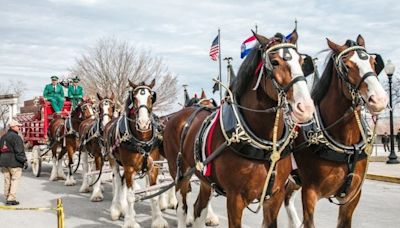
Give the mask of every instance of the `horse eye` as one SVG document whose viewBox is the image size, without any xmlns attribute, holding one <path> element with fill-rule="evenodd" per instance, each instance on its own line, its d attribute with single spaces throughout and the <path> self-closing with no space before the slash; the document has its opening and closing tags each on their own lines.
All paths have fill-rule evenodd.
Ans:
<svg viewBox="0 0 400 228">
<path fill-rule="evenodd" d="M 272 66 L 278 66 L 279 64 L 280 63 L 276 60 L 272 60 L 271 63 Z"/>
</svg>

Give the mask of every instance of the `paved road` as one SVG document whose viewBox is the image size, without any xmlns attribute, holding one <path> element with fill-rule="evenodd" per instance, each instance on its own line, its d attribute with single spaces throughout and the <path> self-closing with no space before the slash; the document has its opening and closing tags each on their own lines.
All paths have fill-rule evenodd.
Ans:
<svg viewBox="0 0 400 228">
<path fill-rule="evenodd" d="M 62 182 L 49 182 L 48 179 L 50 171 L 50 166 L 45 165 L 42 177 L 39 178 L 33 177 L 30 171 L 25 172 L 18 192 L 18 198 L 21 202 L 23 207 L 47 207 L 54 206 L 56 199 L 61 197 L 64 202 L 66 218 L 66 227 L 70 228 L 75 227 L 83 228 L 96 227 L 102 228 L 119 227 L 122 225 L 122 221 L 114 222 L 110 220 L 109 211 L 110 202 L 112 197 L 110 184 L 105 186 L 105 201 L 98 203 L 91 203 L 89 200 L 89 194 L 84 194 L 78 193 L 79 186 L 65 187 Z M 400 212 L 400 185 L 388 183 L 367 180 L 364 187 L 362 199 L 355 213 L 353 223 L 355 227 L 369 228 L 381 227 L 390 228 L 399 227 L 400 221 L 399 210 Z M 0 227 L 11 228 L 30 227 L 28 228 L 56 227 L 56 217 L 54 212 L 18 211 L 0 211 Z M 337 215 L 337 206 L 331 204 L 326 200 L 322 200 L 318 206 L 316 214 L 316 223 L 317 227 L 335 227 Z M 137 218 L 142 227 L 150 227 L 150 205 L 146 202 L 135 204 L 137 212 Z M 219 216 L 221 224 L 219 227 L 227 227 L 225 204 L 225 197 L 218 197 L 213 200 L 214 209 Z M 244 227 L 249 228 L 260 227 L 262 219 L 261 213 L 257 214 L 253 214 L 247 210 L 244 213 Z M 164 214 L 171 228 L 176 226 L 175 215 L 175 211 L 171 210 L 167 210 Z M 286 215 L 284 210 L 282 210 L 279 219 L 279 223 L 280 227 L 286 227 Z M 0 190 L 3 189 L 3 176 L 0 174 Z M 297 199 L 296 206 L 299 212 L 301 207 L 299 199 Z M 4 202 L 2 191 L 0 191 L 0 201 Z M 76 176 L 79 184 L 81 180 L 80 175 Z M 196 185 L 193 190 L 197 191 Z"/>
</svg>

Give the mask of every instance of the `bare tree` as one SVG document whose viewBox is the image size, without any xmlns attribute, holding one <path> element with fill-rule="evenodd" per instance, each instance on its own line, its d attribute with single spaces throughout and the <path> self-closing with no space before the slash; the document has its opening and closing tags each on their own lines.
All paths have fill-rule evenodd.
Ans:
<svg viewBox="0 0 400 228">
<path fill-rule="evenodd" d="M 103 95 L 109 95 L 114 92 L 119 106 L 122 106 L 126 97 L 129 87 L 128 79 L 136 83 L 144 81 L 149 83 L 154 77 L 156 80 L 155 90 L 157 93 L 157 99 L 153 110 L 163 112 L 168 110 L 168 105 L 175 100 L 177 92 L 177 81 L 176 76 L 172 75 L 161 59 L 153 57 L 150 51 L 138 51 L 138 49 L 132 46 L 127 42 L 122 42 L 112 38 L 99 40 L 97 44 L 76 60 L 76 64 L 70 69 L 71 76 L 78 75 L 81 79 L 87 95 L 94 95 L 98 92 Z"/>
<path fill-rule="evenodd" d="M 400 75 L 397 71 L 392 77 L 392 97 L 393 107 L 396 107 L 399 103 L 400 105 L 400 90 L 397 88 L 400 88 Z M 389 93 L 389 85 L 387 77 L 385 76 L 382 82 L 382 84 L 385 90 Z"/>
<path fill-rule="evenodd" d="M 20 97 L 22 96 L 26 86 L 24 82 L 20 81 L 14 81 L 10 80 L 8 83 L 0 85 L 0 95 L 12 94 L 17 96 Z M 7 105 L 0 105 L 0 121 L 3 125 L 3 129 L 5 129 L 8 121 L 9 115 L 9 106 Z"/>
</svg>

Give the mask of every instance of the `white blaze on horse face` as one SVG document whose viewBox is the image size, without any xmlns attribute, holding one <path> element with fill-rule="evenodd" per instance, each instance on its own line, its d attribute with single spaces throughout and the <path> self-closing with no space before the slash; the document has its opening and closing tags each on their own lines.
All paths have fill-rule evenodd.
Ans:
<svg viewBox="0 0 400 228">
<path fill-rule="evenodd" d="M 293 84 L 293 100 L 289 101 L 292 107 L 292 116 L 294 121 L 301 123 L 309 121 L 312 118 L 314 110 L 314 105 L 309 92 L 306 82 L 301 80 Z M 299 62 L 300 56 L 294 49 L 290 48 L 288 50 L 292 58 L 286 61 L 290 68 L 292 81 L 297 77 L 304 76 L 301 66 Z M 280 49 L 279 52 L 280 55 L 283 59 L 283 49 Z"/>
<path fill-rule="evenodd" d="M 148 108 L 148 99 L 151 94 L 149 90 L 143 88 L 138 91 L 136 95 L 137 107 L 139 108 L 138 112 L 137 125 L 139 129 L 140 130 L 145 131 L 150 129 L 151 123 L 150 114 L 147 108 Z"/>
<path fill-rule="evenodd" d="M 368 91 L 360 91 L 361 95 L 367 103 L 367 107 L 371 113 L 378 113 L 384 110 L 388 103 L 388 96 L 386 92 L 375 76 L 369 76 L 364 81 L 368 87 Z M 374 72 L 370 63 L 370 56 L 365 53 L 361 53 L 369 57 L 366 59 L 360 59 L 359 55 L 355 51 L 350 60 L 356 64 L 359 70 L 360 78 L 362 78 L 366 73 L 370 72 Z"/>
<path fill-rule="evenodd" d="M 103 105 L 102 107 L 103 111 L 102 124 L 104 128 L 106 124 L 110 121 L 110 117 L 108 113 L 110 108 L 110 102 L 106 101 L 102 103 L 104 104 Z"/>
</svg>

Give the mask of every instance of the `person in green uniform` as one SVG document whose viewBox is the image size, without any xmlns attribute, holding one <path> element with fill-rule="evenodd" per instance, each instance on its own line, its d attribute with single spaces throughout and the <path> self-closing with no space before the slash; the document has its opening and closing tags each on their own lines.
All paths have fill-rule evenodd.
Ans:
<svg viewBox="0 0 400 228">
<path fill-rule="evenodd" d="M 64 92 L 62 87 L 58 82 L 58 77 L 56 76 L 51 76 L 51 80 L 52 82 L 51 84 L 47 84 L 44 90 L 43 95 L 45 99 L 51 102 L 53 108 L 56 113 L 61 113 L 64 103 Z"/>
<path fill-rule="evenodd" d="M 72 85 L 69 85 L 68 90 L 68 97 L 70 100 L 72 104 L 72 109 L 75 109 L 80 102 L 82 101 L 83 95 L 83 88 L 79 85 L 78 84 L 80 80 L 78 77 L 76 77 L 72 79 L 73 83 Z"/>
</svg>

